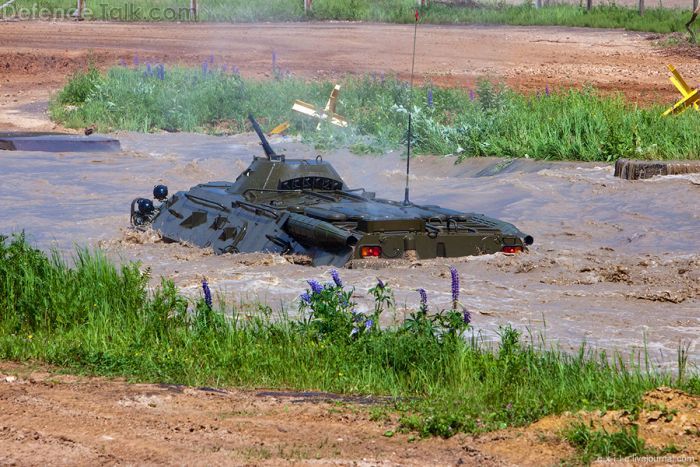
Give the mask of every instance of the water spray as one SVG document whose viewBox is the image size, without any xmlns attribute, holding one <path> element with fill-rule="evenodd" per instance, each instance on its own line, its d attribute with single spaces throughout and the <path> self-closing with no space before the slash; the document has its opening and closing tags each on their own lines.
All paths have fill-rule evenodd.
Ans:
<svg viewBox="0 0 700 467">
<path fill-rule="evenodd" d="M 413 88 L 414 72 L 416 48 L 417 26 L 420 18 L 418 9 L 415 9 L 415 15 L 414 34 L 413 47 L 412 62 L 410 79 L 409 94 L 408 122 L 407 143 L 407 154 L 406 175 L 406 179 L 404 205 L 410 205 L 409 194 L 410 157 L 412 133 L 412 106 Z"/>
</svg>

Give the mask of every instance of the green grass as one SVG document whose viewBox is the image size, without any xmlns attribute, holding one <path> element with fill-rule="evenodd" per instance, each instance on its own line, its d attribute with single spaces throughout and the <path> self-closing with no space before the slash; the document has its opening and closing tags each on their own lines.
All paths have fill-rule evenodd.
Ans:
<svg viewBox="0 0 700 467">
<path fill-rule="evenodd" d="M 375 297 L 376 307 L 368 313 L 355 313 L 351 287 L 343 285 L 314 285 L 301 302 L 298 318 L 262 305 L 210 307 L 206 298 L 187 299 L 165 278 L 159 288 L 149 289 L 149 277 L 134 264 L 115 267 L 99 252 L 78 251 L 71 267 L 55 254 L 50 257 L 28 245 L 21 235 L 0 242 L 0 359 L 35 360 L 90 374 L 125 376 L 135 381 L 215 386 L 273 387 L 394 396 L 396 402 L 387 409 L 402 413 L 398 429 L 415 431 L 423 435 L 449 436 L 459 431 L 476 432 L 529 423 L 544 416 L 568 411 L 638 407 L 645 391 L 661 385 L 678 387 L 696 394 L 700 393 L 700 379 L 693 374 L 682 377 L 651 372 L 623 362 L 622 357 L 596 354 L 584 349 L 573 355 L 527 343 L 515 329 L 502 327 L 500 343 L 488 346 L 476 338 L 461 338 L 470 333 L 457 302 L 449 310 L 429 310 L 429 303 L 420 306 L 404 321 L 384 329 L 377 326 L 379 316 L 393 311 L 393 296 L 388 285 L 378 285 L 368 292 Z"/>
<path fill-rule="evenodd" d="M 289 76 L 285 71 L 271 65 L 271 70 L 278 78 L 265 81 L 247 80 L 207 62 L 202 68 L 165 68 L 160 80 L 156 65 L 120 66 L 101 74 L 93 69 L 75 74 L 49 106 L 52 119 L 69 127 L 79 128 L 95 125 L 102 131 L 120 130 L 147 131 L 188 131 L 218 133 L 250 132 L 246 117 L 251 111 L 267 130 L 285 121 L 291 121 L 291 131 L 321 149 L 346 146 L 357 152 L 381 152 L 404 145 L 410 94 L 406 83 L 390 77 L 379 76 L 349 77 L 344 80 L 338 110 L 351 123 L 347 130 L 325 125 L 322 131 L 316 131 L 316 122 L 290 110 L 295 98 L 299 98 L 320 107 L 324 106 L 333 84 L 329 82 L 311 82 Z M 533 95 L 522 95 L 502 86 L 483 81 L 474 90 L 437 88 L 427 85 L 415 88 L 413 94 L 413 144 L 416 153 L 443 155 L 517 157 L 558 160 L 611 161 L 621 157 L 645 159 L 696 159 L 700 157 L 700 139 L 695 136 L 700 117 L 695 111 L 668 118 L 661 118 L 662 106 L 642 108 L 625 101 L 621 95 L 600 95 L 593 89 L 554 91 L 544 89 Z"/>
<path fill-rule="evenodd" d="M 474 2 L 468 6 L 462 5 L 449 5 L 436 3 L 421 9 L 422 22 L 441 24 L 490 24 L 574 26 L 604 28 L 622 28 L 630 30 L 663 33 L 684 31 L 684 24 L 690 17 L 689 10 L 661 8 L 649 8 L 641 18 L 634 8 L 619 7 L 613 4 L 595 6 L 590 12 L 578 5 L 553 5 L 538 9 L 530 4 L 508 5 L 498 2 Z M 373 21 L 399 23 L 413 23 L 415 0 L 315 0 L 313 12 L 305 16 L 302 0 L 271 0 L 254 2 L 239 0 L 214 0 L 200 3 L 199 20 L 233 22 L 323 20 Z M 92 10 L 85 15 L 89 18 L 128 21 L 188 21 L 189 0 L 133 0 L 131 8 L 125 8 L 125 2 L 105 1 L 94 5 L 87 3 Z M 21 8 L 30 9 L 36 4 L 38 10 L 45 8 L 44 17 L 63 11 L 73 12 L 75 2 L 68 0 L 19 0 L 3 12 L 7 16 L 18 14 Z"/>
<path fill-rule="evenodd" d="M 617 431 L 608 431 L 604 429 L 594 429 L 582 422 L 574 424 L 565 431 L 564 438 L 577 449 L 579 461 L 587 465 L 598 458 L 615 458 L 619 459 L 634 456 L 661 456 L 671 453 L 677 453 L 678 449 L 672 445 L 659 450 L 647 447 L 645 441 L 638 436 L 638 426 L 632 425 L 628 428 L 623 426 Z"/>
</svg>

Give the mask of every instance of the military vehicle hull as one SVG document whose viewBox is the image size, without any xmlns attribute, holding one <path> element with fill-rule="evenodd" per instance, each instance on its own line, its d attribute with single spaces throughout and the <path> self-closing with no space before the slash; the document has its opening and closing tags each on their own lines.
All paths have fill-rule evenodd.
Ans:
<svg viewBox="0 0 700 467">
<path fill-rule="evenodd" d="M 515 253 L 524 251 L 533 241 L 532 237 L 519 231 L 514 225 L 478 214 L 459 212 L 435 206 L 425 206 L 376 198 L 375 194 L 361 189 L 349 189 L 330 164 L 319 158 L 312 160 L 290 160 L 274 153 L 254 122 L 254 127 L 261 138 L 267 157 L 255 157 L 250 167 L 233 182 L 212 182 L 198 185 L 187 191 L 180 191 L 168 198 L 165 187 L 155 187 L 154 196 L 164 202 L 157 207 L 149 200 L 141 198 L 132 202 L 131 223 L 138 228 L 150 225 L 166 239 L 213 249 L 216 254 L 229 253 L 266 252 L 309 256 L 314 265 L 328 265 L 341 266 L 354 259 L 382 259 L 454 257 L 502 252 Z"/>
</svg>

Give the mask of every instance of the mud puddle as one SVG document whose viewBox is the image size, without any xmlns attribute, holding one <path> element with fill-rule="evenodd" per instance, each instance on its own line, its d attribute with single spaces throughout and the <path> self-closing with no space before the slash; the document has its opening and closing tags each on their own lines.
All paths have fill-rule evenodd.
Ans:
<svg viewBox="0 0 700 467">
<path fill-rule="evenodd" d="M 379 276 L 394 288 L 399 306 L 396 317 L 387 316 L 385 320 L 400 319 L 406 308 L 417 304 L 416 287 L 427 288 L 431 307 L 447 306 L 450 301 L 448 265 L 457 266 L 462 279 L 462 303 L 473 312 L 475 328 L 487 339 L 494 339 L 499 325 L 509 322 L 568 350 L 584 343 L 630 355 L 646 346 L 655 365 L 674 365 L 679 342 L 688 347 L 691 360 L 700 364 L 700 317 L 698 313 L 700 292 L 700 185 L 694 176 L 678 176 L 631 182 L 613 178 L 611 165 L 478 159 L 455 165 L 454 160 L 426 157 L 412 163 L 412 200 L 417 203 L 438 204 L 454 209 L 479 212 L 511 222 L 536 238 L 531 253 L 517 256 L 492 255 L 461 259 L 406 262 L 386 267 L 342 270 L 344 281 L 356 287 L 360 307 L 370 306 L 367 291 Z M 216 137 L 186 134 L 154 135 L 119 134 L 124 151 L 113 154 L 48 154 L 25 152 L 0 152 L 0 224 L 4 233 L 25 230 L 30 240 L 44 248 L 56 247 L 69 254 L 74 245 L 102 246 L 115 260 L 139 260 L 158 278 L 166 275 L 193 296 L 199 293 L 200 280 L 206 276 L 214 291 L 229 302 L 260 301 L 296 312 L 296 298 L 310 278 L 327 279 L 327 268 L 314 268 L 268 254 L 216 256 L 207 251 L 158 241 L 156 236 L 127 231 L 129 202 L 136 196 L 148 196 L 154 184 L 165 183 L 174 192 L 208 180 L 233 180 L 261 150 L 254 136 Z M 324 154 L 351 187 L 364 187 L 394 200 L 403 198 L 403 163 L 396 152 L 382 157 L 356 156 L 341 150 Z M 279 152 L 315 158 L 314 149 L 285 138 L 271 141 Z"/>
</svg>

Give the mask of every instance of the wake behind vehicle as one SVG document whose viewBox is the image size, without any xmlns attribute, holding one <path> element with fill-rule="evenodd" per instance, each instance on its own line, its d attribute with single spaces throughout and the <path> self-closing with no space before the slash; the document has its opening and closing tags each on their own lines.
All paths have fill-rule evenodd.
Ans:
<svg viewBox="0 0 700 467">
<path fill-rule="evenodd" d="M 464 213 L 431 205 L 420 205 L 377 198 L 374 193 L 360 189 L 350 189 L 330 164 L 320 159 L 289 159 L 274 152 L 254 118 L 250 115 L 251 122 L 262 143 L 266 157 L 254 157 L 253 162 L 234 182 L 209 182 L 176 193 L 168 198 L 167 188 L 161 184 L 154 188 L 154 198 L 162 203 L 157 207 L 150 199 L 138 198 L 131 203 L 131 224 L 139 229 L 150 225 L 167 240 L 185 242 L 205 248 L 212 248 L 216 254 L 229 253 L 265 252 L 308 256 L 314 266 L 327 265 L 342 266 L 354 259 L 385 258 L 383 259 L 454 257 L 502 252 L 509 253 L 523 252 L 534 240 L 513 225 L 480 214 Z"/>
</svg>

